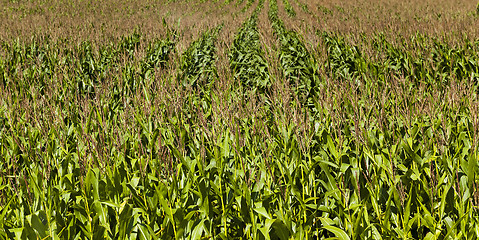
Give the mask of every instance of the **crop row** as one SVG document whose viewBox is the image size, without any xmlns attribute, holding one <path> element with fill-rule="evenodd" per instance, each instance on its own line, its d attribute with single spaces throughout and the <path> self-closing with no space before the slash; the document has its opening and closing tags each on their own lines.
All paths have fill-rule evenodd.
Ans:
<svg viewBox="0 0 479 240">
<path fill-rule="evenodd" d="M 477 81 L 479 69 L 479 55 L 477 54 L 479 47 L 479 43 L 465 39 L 465 44 L 457 46 L 451 46 L 443 42 L 423 36 L 419 34 L 412 39 L 408 40 L 403 39 L 400 45 L 394 45 L 386 41 L 383 35 L 379 34 L 369 40 L 375 52 L 367 56 L 362 52 L 359 46 L 349 44 L 340 36 L 334 34 L 322 33 L 323 40 L 328 52 L 327 62 L 328 70 L 336 77 L 348 79 L 364 75 L 371 78 L 380 80 L 389 75 L 405 78 L 417 84 L 433 85 L 446 83 L 452 79 L 471 81 Z M 376 58 L 374 61 L 370 58 Z"/>
<path fill-rule="evenodd" d="M 261 0 L 250 18 L 246 21 L 244 23 L 237 34 L 232 45 L 229 55 L 230 61 L 230 66 L 235 78 L 242 82 L 246 86 L 250 88 L 256 89 L 260 92 L 264 92 L 271 85 L 267 63 L 264 57 L 264 52 L 261 47 L 257 25 L 258 15 L 262 9 L 264 4 L 264 0 Z"/>
<path fill-rule="evenodd" d="M 282 0 L 284 5 L 284 7 L 288 15 L 288 16 L 293 17 L 297 16 L 296 15 L 296 12 L 291 5 L 288 0 Z"/>
<path fill-rule="evenodd" d="M 278 56 L 282 74 L 277 80 L 285 79 L 295 94 L 270 92 L 273 79 L 261 45 L 257 20 L 265 1 L 259 1 L 257 8 L 238 30 L 228 54 L 229 65 L 234 77 L 243 87 L 252 89 L 268 99 L 244 99 L 243 88 L 229 87 L 226 92 L 217 81 L 232 81 L 220 78 L 216 68 L 218 60 L 215 46 L 222 26 L 206 31 L 181 54 L 174 51 L 179 35 L 173 29 L 162 39 L 145 44 L 140 33 L 134 33 L 106 46 L 85 42 L 73 48 L 43 39 L 25 45 L 19 42 L 5 43 L 0 61 L 0 227 L 0 238 L 34 239 L 38 238 L 67 239 L 156 239 L 199 238 L 311 239 L 336 237 L 342 239 L 424 239 L 477 238 L 479 195 L 477 152 L 479 129 L 477 102 L 477 43 L 470 42 L 459 47 L 451 47 L 442 42 L 417 39 L 414 53 L 408 45 L 396 46 L 380 37 L 367 40 L 377 47 L 377 59 L 366 54 L 340 36 L 321 32 L 326 53 L 324 65 L 308 51 L 300 34 L 286 28 L 278 15 L 277 1 L 270 1 L 268 16 L 279 43 Z M 286 106 L 280 106 L 278 98 L 285 98 Z"/>
<path fill-rule="evenodd" d="M 248 0 L 245 6 L 242 10 L 242 12 L 244 12 L 248 10 L 253 4 L 255 1 L 256 0 Z"/>
<path fill-rule="evenodd" d="M 291 86 L 294 86 L 294 91 L 303 104 L 308 104 L 309 99 L 313 92 L 316 84 L 318 80 L 318 76 L 316 72 L 318 69 L 317 65 L 306 47 L 302 38 L 297 32 L 286 29 L 283 22 L 278 16 L 278 12 L 277 1 L 270 1 L 270 10 L 268 14 L 271 23 L 275 34 L 278 38 L 280 42 L 279 58 L 284 78 L 288 80 Z"/>
<path fill-rule="evenodd" d="M 91 42 L 84 41 L 74 49 L 64 48 L 47 40 L 40 45 L 35 41 L 29 45 L 22 45 L 18 42 L 7 43 L 3 44 L 8 57 L 2 62 L 0 78 L 0 83 L 7 88 L 16 89 L 18 94 L 27 90 L 32 86 L 39 88 L 41 95 L 46 87 L 53 85 L 51 82 L 64 77 L 65 87 L 76 93 L 94 95 L 95 87 L 114 77 L 111 72 L 122 71 L 125 82 L 125 89 L 134 90 L 140 81 L 147 78 L 151 79 L 155 68 L 166 67 L 169 55 L 174 50 L 174 31 L 167 38 L 152 41 L 147 47 L 145 56 L 138 63 L 137 71 L 132 71 L 132 65 L 121 66 L 122 59 L 132 60 L 135 50 L 140 44 L 140 36 L 137 32 L 121 39 L 116 46 L 112 44 L 102 46 L 95 51 Z"/>
<path fill-rule="evenodd" d="M 217 71 L 215 67 L 216 54 L 215 51 L 215 41 L 220 30 L 221 30 L 222 26 L 221 26 L 206 32 L 197 40 L 191 44 L 182 56 L 180 66 L 180 80 L 185 87 L 188 86 L 194 89 L 201 88 L 205 88 L 210 87 L 217 75 Z"/>
<path fill-rule="evenodd" d="M 309 14 L 312 14 L 307 5 L 299 0 L 295 0 L 296 4 L 301 7 L 302 11 Z"/>
</svg>

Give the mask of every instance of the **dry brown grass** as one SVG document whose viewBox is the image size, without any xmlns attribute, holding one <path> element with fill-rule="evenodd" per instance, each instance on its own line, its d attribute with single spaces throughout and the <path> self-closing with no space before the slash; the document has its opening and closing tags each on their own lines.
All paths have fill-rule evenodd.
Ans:
<svg viewBox="0 0 479 240">
<path fill-rule="evenodd" d="M 332 1 L 317 0 L 305 2 L 317 18 L 322 30 L 340 32 L 344 34 L 359 33 L 381 32 L 406 35 L 418 32 L 435 35 L 452 34 L 466 34 L 472 37 L 476 37 L 479 32 L 477 27 L 478 21 L 473 14 L 476 10 L 476 3 L 473 1 L 462 0 L 458 1 L 444 0 L 436 1 L 428 0 L 424 1 L 414 0 L 402 1 L 398 0 L 388 1 L 373 1 L 369 0 L 349 1 Z"/>
<path fill-rule="evenodd" d="M 67 39 L 75 44 L 86 40 L 94 42 L 110 42 L 136 31 L 141 32 L 143 38 L 148 40 L 164 36 L 166 32 L 162 22 L 163 18 L 173 27 L 177 28 L 183 35 L 182 41 L 188 42 L 206 28 L 210 28 L 228 20 L 233 17 L 231 13 L 239 12 L 241 6 L 237 6 L 233 3 L 227 4 L 216 3 L 208 1 L 204 3 L 197 1 L 185 2 L 181 1 L 175 2 L 169 2 L 165 0 L 155 1 L 142 1 L 138 0 L 126 1 L 115 1 L 111 0 L 101 1 L 82 1 L 78 0 L 68 1 L 17 1 L 1 0 L 0 5 L 0 41 L 9 41 L 13 39 L 18 39 L 22 41 L 28 41 L 34 36 L 46 36 L 52 40 Z"/>
<path fill-rule="evenodd" d="M 21 39 L 28 39 L 33 35 L 42 35 L 51 37 L 53 39 L 62 39 L 66 38 L 75 41 L 81 41 L 85 40 L 96 41 L 109 40 L 123 36 L 132 32 L 133 28 L 140 28 L 146 33 L 161 33 L 162 27 L 161 19 L 168 11 L 158 11 L 158 9 L 166 9 L 161 7 L 167 1 L 161 1 L 153 3 L 142 1 L 117 2 L 117 1 L 75 1 L 19 1 L 15 2 L 11 1 L 2 1 L 2 10 L 0 15 L 2 32 L 0 34 L 0 39 L 5 40 L 13 39 L 17 38 Z"/>
</svg>

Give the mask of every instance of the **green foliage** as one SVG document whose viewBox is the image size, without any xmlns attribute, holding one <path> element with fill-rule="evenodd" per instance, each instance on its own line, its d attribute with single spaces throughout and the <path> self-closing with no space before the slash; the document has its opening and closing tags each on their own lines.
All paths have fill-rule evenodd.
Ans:
<svg viewBox="0 0 479 240">
<path fill-rule="evenodd" d="M 328 15 L 332 15 L 332 11 L 328 8 L 324 6 L 318 4 L 317 7 L 317 9 L 321 11 L 323 14 Z"/>
<path fill-rule="evenodd" d="M 83 42 L 73 47 L 44 38 L 34 38 L 28 44 L 18 40 L 1 44 L 0 71 L 0 239 L 366 239 L 477 239 L 479 226 L 478 140 L 479 122 L 477 105 L 479 61 L 479 43 L 465 39 L 462 46 L 452 46 L 443 41 L 418 34 L 410 41 L 389 42 L 382 34 L 363 40 L 374 48 L 366 54 L 359 43 L 352 44 L 336 33 L 320 33 L 325 51 L 323 62 L 306 48 L 305 39 L 297 32 L 287 29 L 278 15 L 277 1 L 270 1 L 268 16 L 279 44 L 276 54 L 281 73 L 277 80 L 292 88 L 291 92 L 278 93 L 269 70 L 274 63 L 267 62 L 257 23 L 266 1 L 261 0 L 251 16 L 240 26 L 228 52 L 229 68 L 240 85 L 227 86 L 217 70 L 218 60 L 216 47 L 222 26 L 207 30 L 182 53 L 175 51 L 180 34 L 171 28 L 164 38 L 146 41 L 138 31 L 108 43 Z M 244 89 L 251 89 L 255 96 L 245 98 Z"/>
<path fill-rule="evenodd" d="M 271 83 L 267 63 L 264 57 L 264 52 L 262 49 L 259 37 L 259 33 L 257 27 L 258 15 L 264 4 L 264 0 L 260 1 L 260 2 L 250 18 L 244 23 L 235 38 L 231 49 L 229 53 L 230 65 L 232 72 L 234 72 L 234 77 L 244 84 L 244 85 L 253 89 L 257 89 L 259 92 L 263 92 L 271 86 Z"/>
<path fill-rule="evenodd" d="M 286 29 L 283 22 L 278 16 L 277 1 L 270 1 L 270 10 L 268 15 L 275 32 L 280 41 L 279 59 L 284 77 L 289 80 L 290 84 L 294 87 L 295 93 L 299 98 L 302 103 L 308 105 L 311 99 L 309 99 L 314 92 L 316 83 L 318 81 L 317 66 L 306 47 L 300 35 L 296 32 Z"/>
<path fill-rule="evenodd" d="M 245 0 L 236 0 L 236 4 L 234 5 L 238 6 L 241 5 L 244 1 Z"/>
<path fill-rule="evenodd" d="M 283 0 L 284 7 L 288 15 L 288 16 L 293 17 L 297 16 L 295 11 L 291 5 L 288 0 Z"/>
<path fill-rule="evenodd" d="M 379 58 L 374 60 L 367 57 L 362 53 L 359 46 L 349 44 L 340 36 L 328 33 L 320 33 L 328 52 L 327 61 L 325 65 L 332 77 L 344 79 L 362 79 L 366 82 L 368 78 L 374 78 L 382 82 L 390 76 L 394 76 L 407 79 L 416 86 L 422 85 L 433 86 L 442 86 L 452 79 L 463 81 L 478 80 L 478 73 L 477 55 L 476 50 L 478 45 L 465 38 L 465 45 L 458 47 L 451 47 L 443 42 L 418 34 L 409 41 L 402 39 L 400 46 L 395 46 L 384 39 L 384 35 L 378 34 L 375 38 L 368 40 Z M 416 46 L 409 46 L 409 42 L 413 42 Z M 416 48 L 416 52 L 411 51 L 410 47 Z"/>
<path fill-rule="evenodd" d="M 300 0 L 295 0 L 296 4 L 298 4 L 298 6 L 300 6 L 303 12 L 310 14 L 312 14 L 308 7 L 308 5 L 304 3 L 299 1 Z"/>
<path fill-rule="evenodd" d="M 355 46 L 348 46 L 342 38 L 338 36 L 331 36 L 325 32 L 323 35 L 323 40 L 326 47 L 327 45 L 328 58 L 327 67 L 329 71 L 333 73 L 334 77 L 346 79 L 350 79 L 368 71 L 367 66 L 365 60 L 362 56 L 361 51 Z"/>
<path fill-rule="evenodd" d="M 240 11 L 245 12 L 252 6 L 252 5 L 255 1 L 256 0 L 247 0 L 247 2 L 244 8 Z"/>
<path fill-rule="evenodd" d="M 215 48 L 214 44 L 221 27 L 221 25 L 215 29 L 204 33 L 201 38 L 192 43 L 189 47 L 183 54 L 180 67 L 181 73 L 180 78 L 184 86 L 189 86 L 196 88 L 199 86 L 207 86 L 211 84 L 213 80 L 217 75 L 215 64 Z"/>
</svg>

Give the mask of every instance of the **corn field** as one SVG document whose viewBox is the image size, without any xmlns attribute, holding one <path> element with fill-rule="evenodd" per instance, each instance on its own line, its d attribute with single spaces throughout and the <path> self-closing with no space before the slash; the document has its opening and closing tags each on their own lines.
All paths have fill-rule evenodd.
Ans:
<svg viewBox="0 0 479 240">
<path fill-rule="evenodd" d="M 24 1 L 0 0 L 0 70 L 0 239 L 446 239 L 479 239 L 479 7 L 476 3 L 458 4 L 448 0 L 424 8 L 417 2 L 361 0 L 358 4 L 339 1 L 271 0 L 189 0 L 126 1 L 121 3 L 105 1 Z"/>
</svg>

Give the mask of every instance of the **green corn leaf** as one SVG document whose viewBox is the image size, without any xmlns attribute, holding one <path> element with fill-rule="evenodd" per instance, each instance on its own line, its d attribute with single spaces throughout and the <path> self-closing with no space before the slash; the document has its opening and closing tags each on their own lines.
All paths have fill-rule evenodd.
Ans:
<svg viewBox="0 0 479 240">
<path fill-rule="evenodd" d="M 253 209 L 255 212 L 268 219 L 272 219 L 267 210 L 263 207 L 258 207 L 260 208 L 255 208 Z"/>
<path fill-rule="evenodd" d="M 195 240 L 197 239 L 201 239 L 205 230 L 205 223 L 204 225 L 205 220 L 202 220 L 195 226 L 191 234 L 191 239 Z"/>
<path fill-rule="evenodd" d="M 343 240 L 349 240 L 350 238 L 343 230 L 336 227 L 329 225 L 325 225 L 327 226 L 323 226 L 323 228 L 333 233 L 338 239 Z"/>
<path fill-rule="evenodd" d="M 39 234 L 41 238 L 45 238 L 47 235 L 47 231 L 48 229 L 36 214 L 32 214 L 31 217 L 31 225 L 35 231 Z"/>
</svg>

